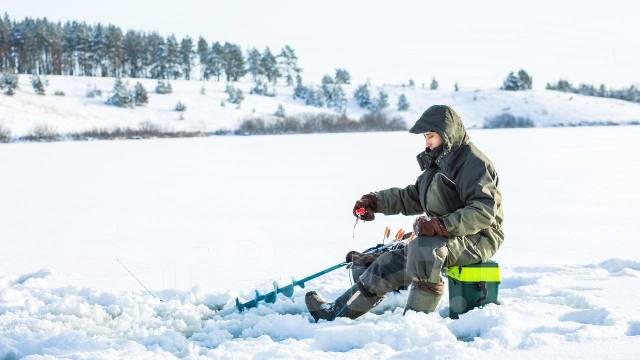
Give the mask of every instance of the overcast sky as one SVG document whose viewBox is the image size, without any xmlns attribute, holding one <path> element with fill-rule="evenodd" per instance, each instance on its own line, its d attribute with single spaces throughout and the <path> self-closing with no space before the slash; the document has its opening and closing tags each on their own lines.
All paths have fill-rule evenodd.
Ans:
<svg viewBox="0 0 640 360">
<path fill-rule="evenodd" d="M 304 1 L 282 0 L 173 1 L 131 0 L 88 1 L 84 0 L 2 0 L 0 11 L 7 11 L 12 18 L 45 17 L 54 20 L 81 20 L 115 24 L 124 28 L 196 37 L 202 35 L 208 40 L 228 41 L 247 46 L 280 48 L 284 44 L 290 44 L 296 49 L 307 80 L 319 81 L 322 74 L 332 72 L 335 67 L 347 68 L 357 82 L 368 78 L 377 83 L 401 83 L 412 77 L 418 83 L 427 82 L 435 75 L 443 87 L 452 87 L 456 80 L 463 87 L 498 87 L 508 71 L 524 68 L 534 77 L 534 87 L 543 88 L 545 82 L 564 77 L 573 82 L 603 83 L 613 86 L 627 86 L 640 81 L 640 2 L 612 0 L 594 2 L 549 0 L 509 1 L 416 1 L 340 0 Z"/>
</svg>

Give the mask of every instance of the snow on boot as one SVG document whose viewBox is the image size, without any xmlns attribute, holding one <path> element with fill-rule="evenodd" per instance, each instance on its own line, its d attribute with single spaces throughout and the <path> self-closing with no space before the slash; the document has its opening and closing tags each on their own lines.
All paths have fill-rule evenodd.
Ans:
<svg viewBox="0 0 640 360">
<path fill-rule="evenodd" d="M 406 307 L 404 313 L 405 313 L 409 310 L 413 310 L 419 312 L 429 313 L 435 311 L 436 308 L 444 292 L 444 283 L 433 283 L 414 280 L 411 285 Z"/>
</svg>

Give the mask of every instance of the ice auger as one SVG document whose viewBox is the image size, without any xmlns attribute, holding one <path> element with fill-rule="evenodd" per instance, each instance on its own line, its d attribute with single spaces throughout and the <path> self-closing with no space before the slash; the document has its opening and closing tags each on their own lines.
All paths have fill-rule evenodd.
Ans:
<svg viewBox="0 0 640 360">
<path fill-rule="evenodd" d="M 304 288 L 306 283 L 312 280 L 345 266 L 349 267 L 352 264 L 349 262 L 342 262 L 337 264 L 299 280 L 292 279 L 291 284 L 280 288 L 277 282 L 273 282 L 274 289 L 266 294 L 261 294 L 255 289 L 255 298 L 242 304 L 238 298 L 235 299 L 235 304 L 238 311 L 242 312 L 243 310 L 257 307 L 260 302 L 271 303 L 275 303 L 279 293 L 293 300 L 294 290 L 296 286 Z M 389 238 L 390 233 L 390 229 L 386 226 L 384 233 L 383 243 L 377 245 L 362 252 L 362 254 L 379 254 L 405 245 L 404 241 L 413 239 L 413 233 L 405 233 L 402 229 L 397 232 L 394 241 L 385 244 L 384 240 Z"/>
</svg>

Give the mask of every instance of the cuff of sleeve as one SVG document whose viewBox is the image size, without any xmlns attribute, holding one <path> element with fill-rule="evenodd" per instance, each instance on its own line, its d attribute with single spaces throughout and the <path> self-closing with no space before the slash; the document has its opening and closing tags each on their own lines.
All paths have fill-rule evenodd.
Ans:
<svg viewBox="0 0 640 360">
<path fill-rule="evenodd" d="M 386 202 L 386 200 L 383 195 L 382 192 L 374 192 L 375 195 L 377 199 L 377 206 L 376 213 L 381 213 L 386 214 L 386 212 L 388 208 Z"/>
<path fill-rule="evenodd" d="M 456 236 L 453 231 L 454 227 L 447 215 L 444 217 L 440 218 L 441 222 L 444 226 L 451 236 Z"/>
</svg>

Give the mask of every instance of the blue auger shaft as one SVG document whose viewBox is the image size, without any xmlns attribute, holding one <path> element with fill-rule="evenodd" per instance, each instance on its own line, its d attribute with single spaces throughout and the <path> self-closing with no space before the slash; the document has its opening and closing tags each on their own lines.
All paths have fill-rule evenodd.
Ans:
<svg viewBox="0 0 640 360">
<path fill-rule="evenodd" d="M 281 288 L 280 289 L 274 281 L 274 290 L 265 294 L 261 294 L 257 291 L 255 291 L 256 295 L 254 299 L 241 304 L 238 298 L 235 299 L 236 307 L 239 311 L 243 311 L 245 309 L 253 308 L 258 306 L 259 302 L 264 301 L 268 303 L 274 303 L 278 294 L 280 293 L 289 298 L 293 298 L 294 288 L 296 286 L 303 288 L 305 287 L 305 283 L 326 274 L 342 267 L 348 264 L 347 262 L 343 262 L 308 276 L 300 280 L 292 280 L 291 284 Z"/>
</svg>

